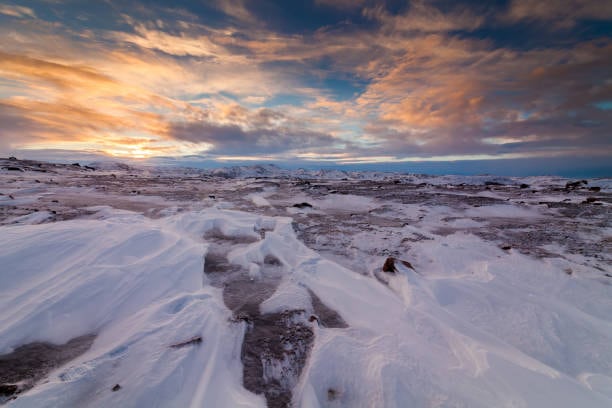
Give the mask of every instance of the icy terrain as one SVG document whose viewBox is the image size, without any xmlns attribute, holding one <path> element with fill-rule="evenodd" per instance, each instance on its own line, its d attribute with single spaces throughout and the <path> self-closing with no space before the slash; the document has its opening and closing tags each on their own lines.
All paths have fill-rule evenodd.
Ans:
<svg viewBox="0 0 612 408">
<path fill-rule="evenodd" d="M 404 175 L 399 174 L 292 171 L 266 166 L 211 170 L 135 168 L 119 164 L 64 165 L 0 159 L 0 402 L 14 407 L 489 407 L 612 407 L 612 180 L 604 179 L 579 181 L 548 177 L 517 178 Z"/>
</svg>

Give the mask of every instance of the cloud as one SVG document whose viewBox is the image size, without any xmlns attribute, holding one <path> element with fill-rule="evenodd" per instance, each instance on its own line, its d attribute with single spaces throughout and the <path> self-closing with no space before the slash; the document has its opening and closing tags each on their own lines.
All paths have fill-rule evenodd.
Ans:
<svg viewBox="0 0 612 408">
<path fill-rule="evenodd" d="M 513 0 L 510 5 L 507 14 L 505 18 L 510 21 L 531 21 L 552 22 L 556 28 L 570 28 L 575 25 L 578 20 L 612 20 L 612 5 L 610 2 L 593 0 L 552 0 L 541 2 L 535 2 L 528 0 Z"/>
<path fill-rule="evenodd" d="M 5 83 L 14 84 L 12 89 L 19 89 L 19 94 L 3 98 L 0 104 L 0 113 L 3 125 L 1 135 L 3 149 L 13 149 L 25 146 L 77 146 L 84 148 L 110 151 L 120 145 L 127 146 L 126 139 L 116 138 L 122 134 L 147 134 L 155 137 L 147 141 L 149 151 L 157 148 L 151 140 L 164 140 L 167 126 L 163 115 L 149 111 L 153 106 L 171 111 L 176 106 L 167 99 L 137 86 L 116 79 L 88 65 L 55 62 L 44 59 L 0 52 L 0 71 Z"/>
<path fill-rule="evenodd" d="M 20 18 L 36 18 L 36 15 L 32 9 L 27 7 L 21 6 L 4 4 L 0 4 L 0 13 L 8 16 Z"/>
<path fill-rule="evenodd" d="M 407 155 L 433 155 L 501 152 L 502 146 L 483 142 L 483 139 L 512 135 L 515 139 L 530 138 L 531 142 L 513 145 L 513 151 L 526 153 L 538 146 L 547 146 L 551 149 L 582 149 L 581 140 L 591 144 L 598 140 L 609 148 L 612 141 L 606 133 L 612 126 L 612 121 L 593 106 L 596 101 L 610 98 L 607 68 L 612 62 L 612 43 L 608 41 L 586 43 L 567 48 L 522 51 L 494 48 L 485 42 L 431 35 L 417 38 L 405 38 L 402 43 L 406 53 L 387 57 L 384 62 L 390 69 L 377 69 L 377 63 L 370 63 L 372 82 L 358 98 L 356 109 L 365 112 L 376 112 L 376 116 L 364 129 L 380 153 L 395 152 Z"/>
<path fill-rule="evenodd" d="M 113 85 L 114 81 L 109 77 L 98 72 L 86 66 L 71 66 L 21 55 L 10 54 L 0 51 L 0 72 L 15 79 L 26 78 L 33 78 L 50 82 L 60 88 L 67 88 L 90 82 L 100 83 L 108 85 Z"/>
<path fill-rule="evenodd" d="M 210 148 L 216 155 L 250 151 L 266 153 L 327 146 L 338 141 L 323 132 L 308 130 L 303 122 L 271 109 L 250 110 L 236 103 L 228 103 L 209 97 L 194 105 L 163 94 L 183 89 L 196 93 L 200 89 L 213 92 L 225 89 L 238 93 L 270 85 L 281 86 L 283 82 L 271 78 L 263 80 L 261 75 L 243 78 L 236 72 L 237 83 L 232 81 L 231 68 L 222 67 L 205 72 L 205 81 L 198 76 L 198 71 L 184 61 L 182 66 L 164 57 L 155 57 L 146 52 L 138 54 L 119 50 L 108 50 L 86 63 L 74 64 L 65 59 L 62 63 L 4 52 L 0 52 L 0 70 L 7 79 L 20 83 L 21 90 L 30 90 L 24 96 L 5 98 L 3 105 L 5 116 L 9 114 L 15 129 L 20 128 L 21 137 L 12 141 L 11 146 L 38 144 L 39 145 L 86 146 L 93 149 L 115 153 L 140 151 L 176 154 L 185 146 L 194 151 Z M 216 89 L 215 76 L 217 75 L 221 88 Z M 136 135 L 152 135 L 148 139 Z"/>
<path fill-rule="evenodd" d="M 459 30 L 472 31 L 480 27 L 485 22 L 485 17 L 481 15 L 477 15 L 468 8 L 459 6 L 449 12 L 444 12 L 427 2 L 421 0 L 411 1 L 408 11 L 402 14 L 391 14 L 382 6 L 364 9 L 363 13 L 365 17 L 375 20 L 381 23 L 383 29 L 394 31 L 415 31 L 427 33 L 444 32 L 455 31 Z"/>
<path fill-rule="evenodd" d="M 227 15 L 240 22 L 247 22 L 253 24 L 257 23 L 256 19 L 252 12 L 248 9 L 247 4 L 245 0 L 217 0 L 213 3 L 215 7 L 220 10 Z"/>
<path fill-rule="evenodd" d="M 15 98 L 6 100 L 0 104 L 0 110 L 3 120 L 3 132 L 2 139 L 10 140 L 10 144 L 16 146 L 20 143 L 36 141 L 47 144 L 61 141 L 66 142 L 81 142 L 92 145 L 104 145 L 109 146 L 116 143 L 111 136 L 127 131 L 140 132 L 152 135 L 164 135 L 166 127 L 165 123 L 159 115 L 147 112 L 132 111 L 125 109 L 120 112 L 111 113 L 102 109 L 95 109 L 68 101 L 59 100 L 48 102 L 36 101 Z M 126 144 L 126 139 L 122 139 L 119 144 Z"/>
<path fill-rule="evenodd" d="M 221 105 L 215 106 L 211 111 L 202 111 L 199 117 L 194 116 L 189 120 L 170 123 L 168 134 L 173 139 L 199 144 L 206 148 L 208 154 L 221 155 L 275 154 L 300 151 L 300 152 L 324 149 L 330 149 L 347 143 L 322 131 L 318 131 L 308 127 L 304 122 L 287 112 L 265 108 L 251 110 L 237 104 Z"/>
<path fill-rule="evenodd" d="M 315 4 L 317 5 L 346 10 L 354 9 L 362 7 L 366 2 L 366 0 L 315 0 Z"/>
<path fill-rule="evenodd" d="M 0 153 L 7 154 L 11 154 L 16 147 L 29 142 L 37 140 L 34 135 L 35 131 L 39 129 L 37 125 L 27 118 L 22 115 L 22 111 L 10 105 L 0 102 L 0 123 L 3 123 L 0 127 Z"/>
<path fill-rule="evenodd" d="M 143 48 L 158 50 L 171 55 L 179 56 L 216 57 L 220 49 L 212 42 L 211 42 L 208 35 L 204 35 L 190 36 L 184 33 L 177 35 L 169 34 L 161 30 L 149 28 L 142 24 L 136 24 L 134 27 L 135 34 L 131 34 L 123 32 L 114 32 L 110 34 L 110 37 L 118 41 L 134 44 Z"/>
<path fill-rule="evenodd" d="M 204 121 L 185 123 L 172 123 L 169 133 L 175 139 L 198 143 L 204 143 L 211 146 L 207 153 L 215 155 L 235 155 L 242 156 L 247 155 L 284 153 L 301 150 L 305 151 L 333 146 L 338 141 L 328 135 L 303 129 L 294 129 L 287 127 L 281 127 L 246 130 L 237 125 L 228 125 L 216 124 Z"/>
</svg>

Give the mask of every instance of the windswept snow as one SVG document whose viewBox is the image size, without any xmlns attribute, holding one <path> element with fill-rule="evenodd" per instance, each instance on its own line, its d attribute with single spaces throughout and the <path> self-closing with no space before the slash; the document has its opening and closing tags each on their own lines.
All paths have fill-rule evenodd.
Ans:
<svg viewBox="0 0 612 408">
<path fill-rule="evenodd" d="M 612 270 L 610 262 L 610 193 L 606 190 L 563 191 L 564 183 L 532 178 L 527 181 L 543 191 L 519 188 L 520 179 L 495 179 L 486 191 L 481 178 L 404 179 L 363 177 L 296 180 L 295 174 L 268 166 L 253 170 L 258 177 L 273 171 L 276 179 L 265 181 L 240 178 L 246 169 L 213 176 L 151 171 L 141 175 L 116 166 L 113 173 L 53 167 L 54 184 L 28 172 L 0 174 L 3 209 L 0 230 L 0 354 L 9 354 L 23 345 L 39 342 L 64 344 L 82 335 L 96 336 L 90 348 L 71 361 L 63 363 L 7 404 L 18 407 L 78 406 L 243 407 L 287 406 L 312 407 L 540 407 L 610 407 L 612 403 Z M 414 270 L 396 261 L 396 272 L 381 272 L 388 255 L 409 261 Z M 299 211 L 292 205 L 305 202 L 312 206 Z M 583 201 L 593 195 L 601 205 Z"/>
</svg>

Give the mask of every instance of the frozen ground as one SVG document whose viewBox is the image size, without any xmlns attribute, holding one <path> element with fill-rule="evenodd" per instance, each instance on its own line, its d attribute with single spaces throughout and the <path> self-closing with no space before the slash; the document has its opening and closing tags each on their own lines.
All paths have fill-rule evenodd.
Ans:
<svg viewBox="0 0 612 408">
<path fill-rule="evenodd" d="M 210 407 L 543 407 L 612 407 L 612 179 L 578 181 L 547 177 L 520 178 L 401 175 L 397 174 L 291 171 L 265 166 L 212 170 L 133 168 L 120 164 L 64 165 L 0 159 L 0 402 L 17 407 L 173 407 L 177 406 Z"/>
</svg>

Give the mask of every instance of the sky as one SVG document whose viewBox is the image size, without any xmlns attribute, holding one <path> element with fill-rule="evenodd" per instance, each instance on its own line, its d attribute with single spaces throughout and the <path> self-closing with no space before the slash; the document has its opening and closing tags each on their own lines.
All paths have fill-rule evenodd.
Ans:
<svg viewBox="0 0 612 408">
<path fill-rule="evenodd" d="M 169 163 L 275 163 L 306 166 L 393 169 L 427 168 L 427 163 L 451 163 L 456 172 L 480 172 L 479 163 L 486 163 L 490 172 L 579 173 L 594 167 L 598 175 L 612 176 L 612 2 L 585 0 L 434 1 L 358 0 L 177 0 L 105 1 L 52 0 L 0 2 L 0 156 L 12 155 L 52 160 L 104 156 L 120 159 L 144 159 Z"/>
</svg>

